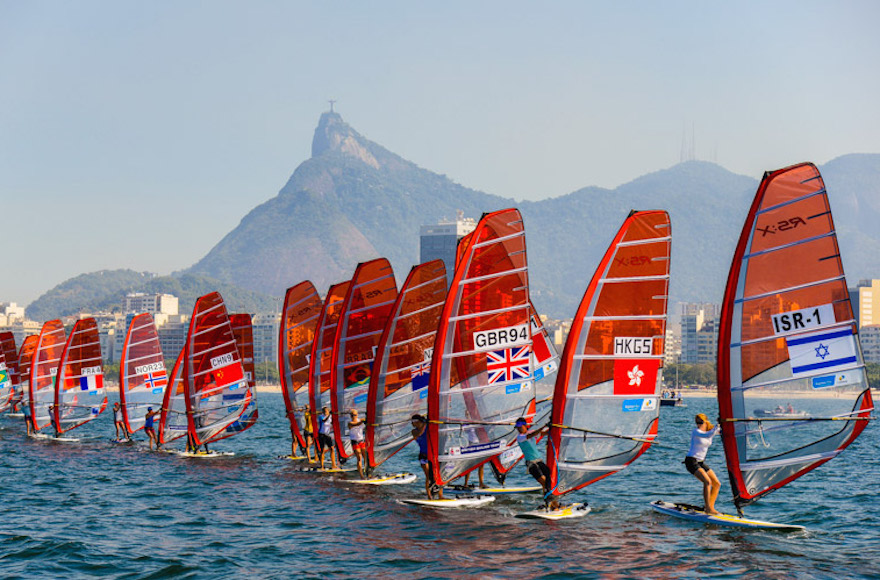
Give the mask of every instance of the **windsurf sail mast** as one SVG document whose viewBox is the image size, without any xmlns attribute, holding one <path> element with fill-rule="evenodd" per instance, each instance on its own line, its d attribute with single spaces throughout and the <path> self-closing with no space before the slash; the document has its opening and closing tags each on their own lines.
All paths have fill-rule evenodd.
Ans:
<svg viewBox="0 0 880 580">
<path fill-rule="evenodd" d="M 434 482 L 441 486 L 477 467 L 505 449 L 515 438 L 513 423 L 519 416 L 534 416 L 534 389 L 531 378 L 531 333 L 529 321 L 530 308 L 525 241 L 522 219 L 518 210 L 508 209 L 484 215 L 463 249 L 445 302 L 436 336 L 428 399 L 428 455 L 432 463 Z"/>
<path fill-rule="evenodd" d="M 152 315 L 148 313 L 141 313 L 131 320 L 123 347 L 120 363 L 119 395 L 123 419 L 129 434 L 144 428 L 145 416 L 149 407 L 157 410 L 162 407 L 168 382 L 168 377 L 158 335 Z"/>
<path fill-rule="evenodd" d="M 330 407 L 330 371 L 337 326 L 344 299 L 351 281 L 347 281 L 331 286 L 324 301 L 317 325 L 317 330 L 310 354 L 309 381 L 310 420 L 312 424 L 312 430 L 317 441 L 318 429 L 318 417 L 323 406 Z"/>
<path fill-rule="evenodd" d="M 31 407 L 33 425 L 37 431 L 51 424 L 49 408 L 55 402 L 55 380 L 66 341 L 65 329 L 60 320 L 51 320 L 44 324 L 37 338 L 33 353 L 33 359 L 30 371 L 29 396 L 29 403 Z"/>
<path fill-rule="evenodd" d="M 366 437 L 368 464 L 375 469 L 411 441 L 411 418 L 413 414 L 425 414 L 427 410 L 427 398 L 434 339 L 447 292 L 446 270 L 442 260 L 434 260 L 413 267 L 401 289 L 378 344 L 370 380 L 366 413 L 367 422 Z"/>
<path fill-rule="evenodd" d="M 187 356 L 184 362 L 184 387 L 187 393 L 186 406 L 189 419 L 189 432 L 195 445 L 202 445 L 226 438 L 250 426 L 242 424 L 241 429 L 227 430 L 230 426 L 239 421 L 252 402 L 252 393 L 244 374 L 244 370 L 224 303 L 219 293 L 213 292 L 198 299 L 193 310 L 186 347 Z"/>
<path fill-rule="evenodd" d="M 94 318 L 86 318 L 76 321 L 64 347 L 56 376 L 54 394 L 54 419 L 60 434 L 69 431 L 94 419 L 105 410 L 107 403 L 107 394 L 103 382 L 103 360 L 97 323 Z"/>
<path fill-rule="evenodd" d="M 13 406 L 18 404 L 21 399 L 21 381 L 19 373 L 18 355 L 14 336 L 12 332 L 0 332 L 0 351 L 2 351 L 10 384 L 10 395 L 8 401 L 7 406 Z"/>
<path fill-rule="evenodd" d="M 873 406 L 826 189 L 818 169 L 809 162 L 765 174 L 749 211 L 733 259 L 720 315 L 718 358 L 718 400 L 724 448 L 735 505 L 739 508 L 787 484 L 836 456 L 859 436 L 867 425 Z M 755 407 L 784 403 L 793 398 L 809 416 L 769 421 L 755 417 Z"/>
<path fill-rule="evenodd" d="M 309 360 L 322 308 L 322 301 L 313 284 L 309 281 L 304 281 L 288 289 L 285 296 L 279 339 L 279 366 L 281 386 L 284 397 L 286 412 L 292 435 L 302 449 L 307 448 L 303 433 L 309 419 L 305 411 L 309 404 Z"/>
<path fill-rule="evenodd" d="M 158 437 L 158 442 L 164 445 L 187 434 L 189 424 L 186 403 L 187 393 L 183 371 L 186 358 L 186 347 L 178 355 L 171 373 L 169 384 L 165 387 L 160 415 Z"/>
<path fill-rule="evenodd" d="M 366 413 L 369 385 L 376 349 L 398 295 L 395 277 L 391 266 L 387 259 L 382 258 L 358 264 L 343 302 L 336 330 L 330 370 L 331 410 L 339 419 L 333 422 L 336 445 L 341 457 L 348 457 L 352 455 L 348 432 L 349 412 L 356 408 L 363 419 Z"/>
<path fill-rule="evenodd" d="M 257 407 L 253 328 L 251 315 L 246 313 L 230 314 L 230 321 L 237 348 L 241 357 L 244 372 L 251 394 L 251 401 L 239 420 L 229 426 L 226 430 L 240 431 L 250 426 L 257 421 L 259 415 Z"/>
<path fill-rule="evenodd" d="M 19 368 L 19 373 L 21 385 L 21 395 L 20 404 L 25 405 L 30 405 L 30 379 L 34 353 L 39 336 L 39 334 L 27 336 L 24 340 L 18 354 Z"/>
<path fill-rule="evenodd" d="M 633 211 L 624 221 L 594 273 L 576 313 L 563 353 L 555 387 L 546 461 L 551 473 L 551 485 L 555 495 L 562 495 L 589 485 L 628 466 L 649 448 L 657 433 L 659 413 L 659 393 L 663 360 L 667 312 L 671 240 L 670 220 L 666 211 Z"/>
</svg>

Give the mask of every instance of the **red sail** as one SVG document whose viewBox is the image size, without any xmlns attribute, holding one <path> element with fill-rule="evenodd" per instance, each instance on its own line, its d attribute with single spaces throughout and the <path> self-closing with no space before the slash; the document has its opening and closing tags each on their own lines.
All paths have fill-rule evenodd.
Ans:
<svg viewBox="0 0 880 580">
<path fill-rule="evenodd" d="M 57 372 L 66 341 L 64 326 L 59 319 L 45 322 L 35 344 L 30 373 L 29 396 L 34 427 L 37 431 L 51 424 L 51 419 L 48 408 L 54 404 L 55 396 L 54 386 Z"/>
<path fill-rule="evenodd" d="M 735 502 L 738 508 L 790 482 L 836 456 L 863 432 L 873 407 L 825 185 L 815 165 L 806 163 L 764 174 L 745 223 L 733 260 L 724 298 L 719 329 L 718 367 L 718 400 L 724 448 Z"/>
<path fill-rule="evenodd" d="M 358 264 L 342 305 L 336 332 L 330 370 L 331 405 L 332 413 L 339 418 L 334 424 L 334 434 L 340 457 L 348 457 L 352 455 L 348 433 L 349 412 L 353 409 L 359 410 L 362 419 L 366 413 L 369 386 L 376 349 L 398 295 L 394 273 L 387 259 L 382 258 Z"/>
<path fill-rule="evenodd" d="M 219 293 L 213 292 L 198 299 L 194 308 L 186 344 L 187 357 L 184 372 L 187 412 L 189 416 L 189 433 L 197 446 L 226 438 L 250 426 L 239 424 L 240 419 L 252 402 L 252 393 L 244 374 L 244 370 L 230 322 L 223 300 Z"/>
<path fill-rule="evenodd" d="M 671 238 L 669 215 L 664 211 L 631 212 L 617 233 L 590 282 L 573 320 L 561 361 L 554 393 L 547 457 L 554 494 L 561 495 L 589 485 L 626 467 L 647 450 L 658 431 L 660 369 L 663 361 L 668 297 Z"/>
<path fill-rule="evenodd" d="M 346 281 L 330 287 L 318 320 L 317 330 L 310 354 L 309 383 L 310 420 L 312 424 L 312 431 L 317 439 L 318 429 L 318 417 L 321 413 L 322 407 L 330 407 L 330 370 L 338 320 L 350 282 Z"/>
<path fill-rule="evenodd" d="M 14 336 L 12 332 L 0 332 L 0 349 L 3 353 L 6 365 L 12 385 L 12 395 L 10 401 L 11 404 L 16 405 L 21 399 L 21 380 L 19 372 L 19 366 L 17 349 Z"/>
<path fill-rule="evenodd" d="M 5 356 L 1 348 L 0 351 L 0 411 L 6 411 L 11 405 L 12 399 L 15 393 L 12 385 L 11 372 L 7 366 Z"/>
<path fill-rule="evenodd" d="M 119 395 L 123 420 L 129 433 L 136 432 L 144 427 L 147 408 L 160 409 L 164 400 L 168 379 L 158 335 L 152 315 L 148 313 L 142 313 L 132 319 L 127 332 L 120 360 L 120 368 Z"/>
<path fill-rule="evenodd" d="M 434 340 L 447 289 L 445 265 L 441 260 L 434 260 L 412 268 L 398 296 L 378 344 L 370 381 L 366 414 L 367 418 L 366 440 L 369 466 L 377 467 L 411 441 L 411 416 L 427 412 L 427 394 Z"/>
<path fill-rule="evenodd" d="M 186 435 L 189 424 L 187 410 L 187 391 L 185 384 L 183 371 L 187 358 L 186 347 L 179 354 L 169 378 L 169 384 L 165 387 L 160 415 L 158 437 L 158 442 L 163 445 Z"/>
<path fill-rule="evenodd" d="M 20 386 L 21 396 L 20 403 L 30 405 L 30 376 L 33 357 L 39 335 L 30 335 L 25 338 L 20 349 L 18 354 L 19 368 Z"/>
<path fill-rule="evenodd" d="M 248 408 L 243 413 L 238 425 L 234 424 L 234 428 L 241 427 L 245 428 L 253 424 L 259 417 L 257 405 L 254 354 L 254 345 L 252 319 L 250 314 L 242 313 L 230 314 L 230 320 L 237 348 L 241 357 L 246 379 L 250 388 L 252 397 Z"/>
<path fill-rule="evenodd" d="M 55 382 L 54 399 L 54 420 L 59 433 L 67 432 L 96 418 L 107 407 L 107 396 L 103 381 L 103 360 L 97 323 L 94 318 L 85 318 L 76 322 L 68 338 L 61 357 Z"/>
<path fill-rule="evenodd" d="M 475 468 L 508 447 L 515 438 L 513 423 L 518 416 L 531 416 L 534 411 L 534 387 L 531 377 L 531 336 L 529 320 L 530 309 L 524 231 L 519 210 L 511 209 L 488 214 L 483 217 L 463 249 L 447 296 L 436 336 L 428 399 L 428 449 L 437 485 L 443 485 Z"/>
<path fill-rule="evenodd" d="M 288 289 L 285 298 L 280 329 L 278 358 L 281 386 L 291 433 L 301 448 L 305 448 L 306 444 L 303 433 L 309 418 L 305 411 L 309 404 L 309 360 L 322 308 L 322 301 L 311 281 L 304 281 Z"/>
</svg>

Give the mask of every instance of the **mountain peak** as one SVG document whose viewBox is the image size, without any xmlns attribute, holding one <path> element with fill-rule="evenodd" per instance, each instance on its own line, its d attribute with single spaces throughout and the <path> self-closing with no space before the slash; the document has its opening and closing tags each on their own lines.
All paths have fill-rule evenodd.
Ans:
<svg viewBox="0 0 880 580">
<path fill-rule="evenodd" d="M 329 111 L 322 114 L 314 134 L 312 145 L 312 157 L 318 157 L 329 151 L 335 151 L 356 158 L 374 168 L 379 169 L 379 163 L 369 150 L 366 140 L 342 119 L 341 115 L 333 111 Z"/>
</svg>

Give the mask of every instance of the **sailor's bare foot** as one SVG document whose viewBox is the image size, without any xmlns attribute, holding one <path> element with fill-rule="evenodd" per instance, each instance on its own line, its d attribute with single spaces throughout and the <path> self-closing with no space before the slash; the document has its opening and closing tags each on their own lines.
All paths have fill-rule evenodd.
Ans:
<svg viewBox="0 0 880 580">
<path fill-rule="evenodd" d="M 710 515 L 721 515 L 721 512 L 718 512 L 717 510 L 711 509 L 713 510 L 706 510 L 706 513 Z"/>
</svg>

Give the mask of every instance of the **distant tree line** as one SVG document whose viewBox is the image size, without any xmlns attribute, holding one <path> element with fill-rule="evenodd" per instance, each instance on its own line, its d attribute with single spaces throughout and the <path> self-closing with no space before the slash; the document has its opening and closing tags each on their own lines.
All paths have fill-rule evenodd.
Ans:
<svg viewBox="0 0 880 580">
<path fill-rule="evenodd" d="M 689 364 L 677 363 L 666 365 L 663 370 L 664 381 L 667 388 L 673 388 L 676 384 L 681 387 L 693 385 L 710 386 L 717 386 L 715 364 Z M 872 389 L 880 389 L 880 363 L 866 363 L 866 368 L 869 384 Z"/>
</svg>

